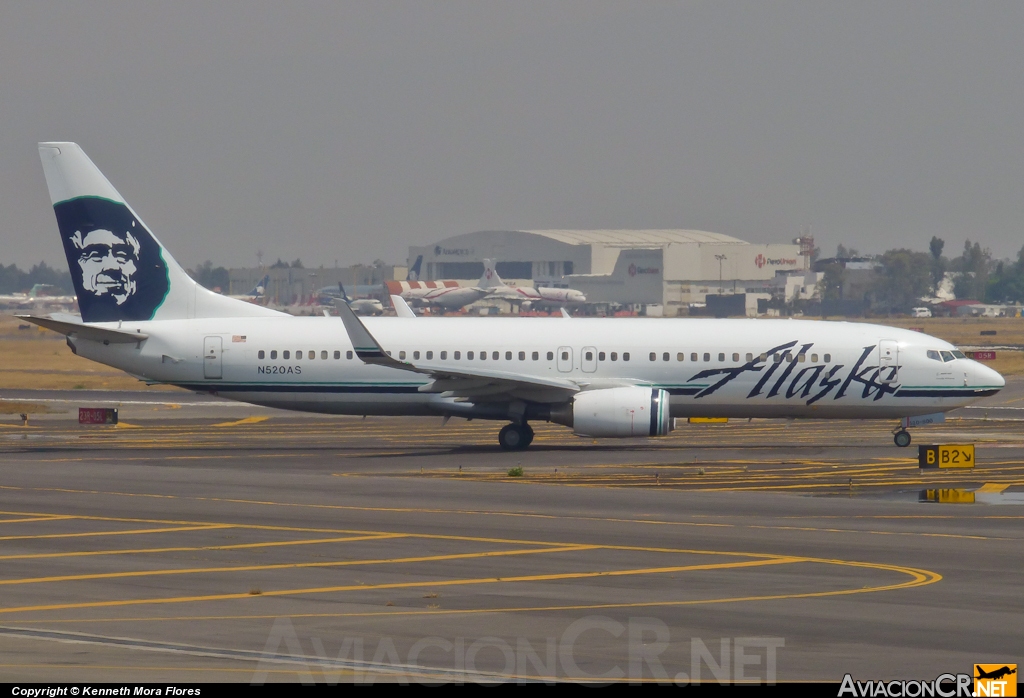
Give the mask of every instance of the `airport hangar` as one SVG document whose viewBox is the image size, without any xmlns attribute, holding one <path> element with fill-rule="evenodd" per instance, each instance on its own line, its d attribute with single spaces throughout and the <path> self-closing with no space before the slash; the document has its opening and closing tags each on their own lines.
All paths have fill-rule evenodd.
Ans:
<svg viewBox="0 0 1024 698">
<path fill-rule="evenodd" d="M 451 237 L 426 246 L 408 248 L 410 269 L 422 255 L 419 280 L 457 279 L 475 282 L 483 273 L 483 259 L 496 259 L 496 271 L 505 281 L 525 285 L 570 287 L 584 292 L 589 302 L 628 305 L 661 306 L 665 315 L 676 315 L 693 303 L 704 303 L 708 294 L 747 294 L 749 314 L 751 305 L 756 312 L 756 299 L 781 295 L 808 294 L 807 287 L 814 284 L 810 270 L 810 244 L 753 244 L 725 234 L 683 229 L 654 229 L 650 230 L 526 230 L 480 231 Z"/>
</svg>

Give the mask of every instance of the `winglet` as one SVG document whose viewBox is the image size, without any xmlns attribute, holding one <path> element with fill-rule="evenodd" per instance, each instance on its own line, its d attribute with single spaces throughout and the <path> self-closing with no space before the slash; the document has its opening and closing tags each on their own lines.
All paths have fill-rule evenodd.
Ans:
<svg viewBox="0 0 1024 698">
<path fill-rule="evenodd" d="M 395 309 L 397 317 L 410 318 L 416 318 L 416 315 L 403 298 L 398 295 L 390 295 L 392 304 Z"/>
<path fill-rule="evenodd" d="M 572 316 L 570 315 L 564 307 L 560 308 L 562 318 L 567 319 L 571 319 Z"/>
<path fill-rule="evenodd" d="M 347 302 L 340 302 L 335 305 L 342 320 L 357 357 L 365 363 L 386 366 L 405 370 L 418 371 L 411 364 L 394 359 L 384 351 L 377 341 L 369 332 L 351 308 Z"/>
</svg>

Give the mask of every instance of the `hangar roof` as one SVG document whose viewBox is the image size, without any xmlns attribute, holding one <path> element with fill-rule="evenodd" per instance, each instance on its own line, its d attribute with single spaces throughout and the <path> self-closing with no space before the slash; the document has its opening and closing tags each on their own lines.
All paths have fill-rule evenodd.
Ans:
<svg viewBox="0 0 1024 698">
<path fill-rule="evenodd" d="M 617 229 L 603 230 L 525 230 L 521 232 L 544 236 L 567 244 L 580 245 L 596 244 L 613 247 L 634 247 L 638 245 L 661 246 L 674 243 L 739 244 L 750 244 L 745 241 L 723 234 L 694 230 L 672 229 L 641 229 L 637 230 Z"/>
</svg>

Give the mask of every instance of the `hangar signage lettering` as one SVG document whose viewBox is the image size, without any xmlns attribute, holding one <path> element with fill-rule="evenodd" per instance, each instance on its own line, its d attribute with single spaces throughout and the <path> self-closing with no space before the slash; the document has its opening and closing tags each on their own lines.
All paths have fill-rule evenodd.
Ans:
<svg viewBox="0 0 1024 698">
<path fill-rule="evenodd" d="M 766 265 L 773 266 L 795 266 L 798 261 L 794 258 L 767 258 L 762 254 L 758 254 L 755 258 L 754 262 L 758 268 L 762 268 Z"/>
<path fill-rule="evenodd" d="M 474 254 L 474 248 L 445 248 L 437 244 L 434 249 L 434 256 L 470 256 Z"/>
<path fill-rule="evenodd" d="M 660 267 L 645 267 L 639 266 L 634 263 L 631 263 L 628 268 L 628 272 L 631 277 L 641 274 L 656 274 L 660 273 Z"/>
</svg>

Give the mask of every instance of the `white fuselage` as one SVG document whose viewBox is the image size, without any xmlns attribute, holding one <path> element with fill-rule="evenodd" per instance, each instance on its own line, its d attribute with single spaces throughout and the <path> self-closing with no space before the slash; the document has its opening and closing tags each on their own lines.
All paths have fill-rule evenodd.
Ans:
<svg viewBox="0 0 1024 698">
<path fill-rule="evenodd" d="M 671 416 L 862 418 L 892 418 L 948 411 L 995 392 L 1005 384 L 1000 374 L 972 360 L 931 358 L 955 350 L 947 342 L 920 333 L 870 324 L 797 320 L 467 318 L 380 318 L 365 318 L 365 326 L 393 358 L 472 371 L 478 369 L 573 381 L 583 390 L 639 385 L 664 388 L 671 396 Z M 362 363 L 356 356 L 341 319 L 334 317 L 251 317 L 96 324 L 149 335 L 143 342 L 107 345 L 79 338 L 73 340 L 77 353 L 156 383 L 168 383 L 260 405 L 327 413 L 412 415 L 443 414 L 489 417 L 478 405 L 419 390 L 431 380 L 427 375 Z"/>
<path fill-rule="evenodd" d="M 443 287 L 441 288 L 428 288 L 410 289 L 402 292 L 401 297 L 407 301 L 438 306 L 446 309 L 455 310 L 480 300 L 490 294 L 489 290 L 473 287 Z"/>
</svg>

